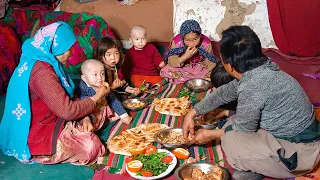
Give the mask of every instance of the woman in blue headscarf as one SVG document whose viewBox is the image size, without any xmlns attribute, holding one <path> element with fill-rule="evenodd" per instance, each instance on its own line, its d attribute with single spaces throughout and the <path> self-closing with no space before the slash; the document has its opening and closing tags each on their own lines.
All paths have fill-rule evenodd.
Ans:
<svg viewBox="0 0 320 180">
<path fill-rule="evenodd" d="M 187 20 L 180 26 L 180 34 L 176 35 L 173 39 L 169 51 L 165 54 L 164 59 L 168 64 L 166 67 L 162 69 L 160 75 L 167 78 L 171 79 L 172 82 L 177 83 L 181 83 L 190 79 L 195 78 L 201 78 L 210 77 L 210 73 L 219 59 L 214 56 L 212 49 L 211 41 L 208 37 L 203 34 L 200 26 L 198 22 L 194 20 Z"/>
<path fill-rule="evenodd" d="M 94 109 L 98 100 L 108 94 L 111 89 L 102 86 L 94 96 L 80 100 L 73 98 L 74 90 L 74 85 L 70 77 L 64 71 L 63 66 L 70 56 L 70 49 L 75 42 L 76 38 L 71 29 L 65 22 L 56 22 L 41 28 L 34 37 L 25 41 L 22 47 L 22 54 L 19 65 L 15 70 L 10 80 L 8 88 L 4 113 L 0 126 L 0 147 L 4 154 L 15 157 L 23 163 L 28 163 L 37 162 L 47 164 L 53 164 L 63 162 L 69 162 L 75 164 L 81 165 L 95 162 L 99 156 L 103 156 L 105 152 L 105 148 L 101 143 L 99 139 L 93 132 L 93 126 L 88 116 Z"/>
</svg>

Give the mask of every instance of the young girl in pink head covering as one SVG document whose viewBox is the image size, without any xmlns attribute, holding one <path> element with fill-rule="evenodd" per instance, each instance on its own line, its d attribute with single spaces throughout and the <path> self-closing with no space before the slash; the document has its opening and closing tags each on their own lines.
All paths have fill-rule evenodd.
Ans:
<svg viewBox="0 0 320 180">
<path fill-rule="evenodd" d="M 190 79 L 195 78 L 202 78 L 209 77 L 211 71 L 219 59 L 214 56 L 212 50 L 211 42 L 209 38 L 203 34 L 200 26 L 198 22 L 194 20 L 187 20 L 180 26 L 180 34 L 179 34 L 173 38 L 170 49 L 164 57 L 164 60 L 168 62 L 168 65 L 162 69 L 160 75 L 164 77 L 169 78 L 172 82 L 177 83 L 181 83 Z"/>
</svg>

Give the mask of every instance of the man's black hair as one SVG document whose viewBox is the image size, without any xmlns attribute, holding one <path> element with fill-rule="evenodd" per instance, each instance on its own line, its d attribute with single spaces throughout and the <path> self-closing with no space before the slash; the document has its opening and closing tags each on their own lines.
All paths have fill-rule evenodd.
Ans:
<svg viewBox="0 0 320 180">
<path fill-rule="evenodd" d="M 220 55 L 221 53 L 223 63 L 231 65 L 237 72 L 242 73 L 253 69 L 262 65 L 267 62 L 268 58 L 262 53 L 261 44 L 259 39 L 255 32 L 251 28 L 247 26 L 230 26 L 227 30 L 223 31 L 222 36 L 220 43 Z"/>
</svg>

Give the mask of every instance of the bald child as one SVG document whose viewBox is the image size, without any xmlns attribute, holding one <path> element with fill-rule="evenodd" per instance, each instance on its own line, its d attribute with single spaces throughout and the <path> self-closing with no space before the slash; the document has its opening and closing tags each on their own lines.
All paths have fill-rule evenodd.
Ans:
<svg viewBox="0 0 320 180">
<path fill-rule="evenodd" d="M 137 87 L 140 87 L 144 81 L 151 83 L 152 85 L 162 80 L 162 78 L 160 75 L 160 69 L 164 67 L 165 63 L 162 58 L 156 47 L 151 44 L 147 42 L 147 32 L 144 26 L 138 25 L 134 25 L 130 30 L 130 40 L 133 46 L 126 52 L 125 57 L 126 58 L 124 64 L 119 72 L 124 78 L 130 78 L 131 82 Z"/>
<path fill-rule="evenodd" d="M 79 93 L 80 99 L 83 99 L 87 97 L 90 97 L 95 94 L 100 86 L 105 85 L 105 70 L 104 66 L 101 61 L 99 61 L 94 59 L 90 59 L 84 61 L 81 66 L 81 80 L 79 86 Z M 120 119 L 125 123 L 128 124 L 130 123 L 132 119 L 128 114 L 122 105 L 122 103 L 118 100 L 113 92 L 110 92 L 105 98 L 107 103 L 103 104 L 104 105 L 108 106 L 109 105 L 110 107 L 115 113 L 109 111 L 107 114 L 108 118 L 112 121 L 114 121 Z M 101 102 L 105 102 L 105 101 L 101 101 Z"/>
</svg>

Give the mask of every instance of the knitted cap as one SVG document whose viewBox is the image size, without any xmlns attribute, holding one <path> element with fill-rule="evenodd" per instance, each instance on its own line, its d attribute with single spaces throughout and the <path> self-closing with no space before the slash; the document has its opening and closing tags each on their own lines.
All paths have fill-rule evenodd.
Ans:
<svg viewBox="0 0 320 180">
<path fill-rule="evenodd" d="M 197 33 L 201 34 L 202 31 L 200 26 L 198 22 L 196 20 L 190 19 L 185 21 L 184 21 L 181 26 L 180 29 L 180 35 L 182 39 L 183 39 L 185 35 L 191 32 Z"/>
</svg>

